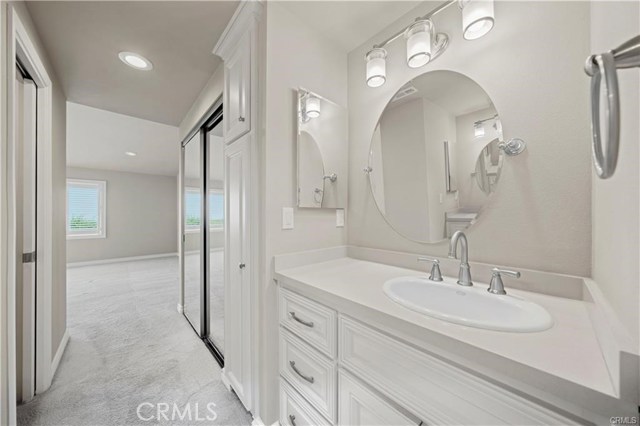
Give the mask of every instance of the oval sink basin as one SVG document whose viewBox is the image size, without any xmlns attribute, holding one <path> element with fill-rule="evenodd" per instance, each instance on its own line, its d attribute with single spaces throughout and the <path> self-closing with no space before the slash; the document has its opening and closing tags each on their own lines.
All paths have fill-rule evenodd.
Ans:
<svg viewBox="0 0 640 426">
<path fill-rule="evenodd" d="M 454 282 L 435 282 L 419 277 L 400 277 L 385 282 L 384 291 L 388 297 L 397 303 L 417 312 L 446 321 L 467 326 L 498 331 L 523 332 L 532 332 L 543 331 L 550 328 L 553 324 L 553 320 L 550 314 L 542 307 L 537 304 L 515 296 L 507 295 L 495 295 L 487 292 L 485 288 L 460 286 Z"/>
</svg>

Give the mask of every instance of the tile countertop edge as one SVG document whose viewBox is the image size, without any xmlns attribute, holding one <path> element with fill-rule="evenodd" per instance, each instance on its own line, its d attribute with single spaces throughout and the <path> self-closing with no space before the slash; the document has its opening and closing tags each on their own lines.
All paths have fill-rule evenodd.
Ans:
<svg viewBox="0 0 640 426">
<path fill-rule="evenodd" d="M 279 285 L 314 299 L 328 306 L 397 338 L 401 339 L 467 371 L 480 376 L 489 381 L 508 388 L 517 393 L 536 400 L 543 405 L 555 410 L 560 409 L 577 417 L 602 421 L 608 420 L 611 413 L 629 413 L 630 405 L 614 396 L 585 386 L 504 357 L 460 340 L 366 306 L 287 276 L 285 271 L 279 271 L 273 276 Z"/>
</svg>

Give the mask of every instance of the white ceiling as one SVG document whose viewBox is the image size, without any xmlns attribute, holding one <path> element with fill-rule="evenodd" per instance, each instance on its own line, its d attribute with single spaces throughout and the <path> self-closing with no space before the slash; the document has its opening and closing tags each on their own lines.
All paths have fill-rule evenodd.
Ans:
<svg viewBox="0 0 640 426">
<path fill-rule="evenodd" d="M 238 0 L 226 1 L 28 1 L 27 6 L 52 63 L 69 101 L 171 125 L 178 125 L 199 93 L 220 63 L 219 59 L 212 54 L 212 50 L 238 5 Z M 126 66 L 117 58 L 120 51 L 136 52 L 148 58 L 155 67 L 150 71 L 139 71 Z"/>
<path fill-rule="evenodd" d="M 158 123 L 68 102 L 67 107 L 67 165 L 71 167 L 80 167 L 162 175 L 177 176 L 180 153 L 177 127 Z M 124 154 L 128 151 L 136 152 L 138 156 L 132 157 Z"/>
<path fill-rule="evenodd" d="M 365 0 L 357 1 L 282 1 L 280 4 L 308 25 L 332 40 L 348 53 L 375 35 L 396 20 L 424 1 L 410 1 L 398 0 L 376 1 Z"/>
</svg>

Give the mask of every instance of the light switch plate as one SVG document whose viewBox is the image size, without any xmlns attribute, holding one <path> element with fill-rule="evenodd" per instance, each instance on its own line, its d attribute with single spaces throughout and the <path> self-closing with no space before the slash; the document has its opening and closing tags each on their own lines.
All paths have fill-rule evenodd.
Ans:
<svg viewBox="0 0 640 426">
<path fill-rule="evenodd" d="M 345 225 L 345 213 L 344 209 L 336 209 L 336 227 L 344 227 Z"/>
<path fill-rule="evenodd" d="M 294 209 L 291 207 L 283 207 L 282 212 L 282 228 L 283 230 L 290 229 L 294 229 Z"/>
</svg>

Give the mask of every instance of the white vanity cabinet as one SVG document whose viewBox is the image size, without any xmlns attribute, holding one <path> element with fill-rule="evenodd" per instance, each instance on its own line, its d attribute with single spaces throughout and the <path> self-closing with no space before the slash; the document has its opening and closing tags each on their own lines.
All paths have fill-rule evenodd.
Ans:
<svg viewBox="0 0 640 426">
<path fill-rule="evenodd" d="M 280 287 L 279 293 L 280 343 L 279 369 L 280 373 L 280 421 L 282 425 L 300 426 L 309 424 L 358 425 L 416 425 L 420 422 L 404 414 L 390 402 L 340 367 L 337 361 L 337 340 L 338 318 L 337 312 L 310 299 Z"/>
<path fill-rule="evenodd" d="M 300 426 L 308 423 L 343 425 L 437 425 L 444 424 L 487 425 L 569 425 L 577 422 L 498 385 L 416 347 L 395 336 L 383 332 L 288 289 L 279 287 L 280 348 L 280 420 L 283 425 Z"/>
</svg>

